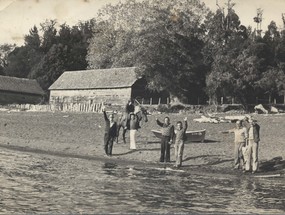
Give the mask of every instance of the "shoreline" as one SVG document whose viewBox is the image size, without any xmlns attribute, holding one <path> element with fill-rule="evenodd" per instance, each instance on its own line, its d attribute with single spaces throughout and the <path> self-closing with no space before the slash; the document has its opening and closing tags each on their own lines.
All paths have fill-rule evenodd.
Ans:
<svg viewBox="0 0 285 215">
<path fill-rule="evenodd" d="M 106 161 L 144 166 L 160 167 L 165 165 L 158 162 L 160 154 L 160 141 L 151 132 L 152 129 L 159 129 L 155 122 L 155 117 L 162 119 L 166 116 L 170 116 L 172 124 L 184 118 L 187 114 L 161 114 L 148 116 L 149 122 L 143 126 L 137 133 L 137 150 L 134 151 L 129 149 L 129 143 L 123 145 L 121 136 L 119 139 L 119 145 L 114 143 L 112 159 L 104 156 L 103 143 L 104 128 L 105 124 L 102 114 L 88 113 L 70 113 L 16 112 L 10 113 L 4 112 L 0 112 L 0 148 L 15 150 L 32 153 L 43 154 L 83 159 Z M 198 142 L 193 142 L 185 144 L 182 168 L 181 169 L 186 171 L 209 172 L 216 174 L 242 175 L 242 172 L 236 172 L 232 169 L 233 163 L 233 135 L 223 135 L 218 132 L 234 127 L 234 123 L 222 123 L 218 124 L 193 122 L 194 118 L 200 117 L 196 114 L 188 115 L 189 130 L 193 130 L 206 129 L 206 137 L 204 143 Z M 278 156 L 285 158 L 285 146 L 283 143 L 285 137 L 281 128 L 285 126 L 285 116 L 281 115 L 263 116 L 257 115 L 253 118 L 257 118 L 261 126 L 261 140 L 259 154 L 260 161 L 266 161 Z M 173 168 L 174 162 L 174 151 L 172 145 L 171 150 L 171 163 L 164 166 Z M 127 142 L 130 140 L 127 132 Z"/>
<path fill-rule="evenodd" d="M 226 176 L 231 178 L 240 177 L 245 178 L 252 177 L 259 178 L 257 177 L 274 178 L 285 178 L 285 173 L 281 171 L 275 170 L 264 172 L 258 172 L 255 174 L 248 173 L 244 174 L 241 170 L 235 170 L 227 167 L 221 168 L 213 166 L 216 164 L 208 164 L 208 166 L 202 165 L 185 165 L 180 168 L 175 168 L 172 166 L 176 163 L 173 160 L 169 163 L 163 163 L 148 161 L 136 160 L 120 158 L 115 155 L 111 157 L 105 155 L 101 156 L 96 155 L 86 155 L 71 153 L 67 153 L 60 151 L 55 151 L 45 150 L 37 148 L 31 148 L 27 146 L 8 145 L 0 144 L 0 148 L 8 151 L 19 152 L 23 152 L 29 154 L 42 155 L 55 157 L 59 158 L 80 159 L 88 161 L 96 161 L 117 164 L 115 165 L 130 166 L 135 168 L 152 169 L 162 171 L 186 172 L 195 175 L 206 176 L 204 175 L 211 176 L 217 178 Z"/>
</svg>

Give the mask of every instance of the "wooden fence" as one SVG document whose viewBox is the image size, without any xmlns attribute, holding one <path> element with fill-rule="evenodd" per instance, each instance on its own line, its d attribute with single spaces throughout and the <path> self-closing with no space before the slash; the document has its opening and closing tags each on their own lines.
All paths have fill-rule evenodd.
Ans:
<svg viewBox="0 0 285 215">
<path fill-rule="evenodd" d="M 44 105 L 22 104 L 13 104 L 5 106 L 5 108 L 10 110 L 12 109 L 17 110 L 28 111 L 47 112 L 59 111 L 66 112 L 98 112 L 96 113 L 102 112 L 103 103 L 97 103 L 99 104 L 93 103 L 94 104 L 85 103 L 87 104 L 81 103 L 77 103 L 79 104 L 60 104 L 56 105 L 52 104 Z"/>
</svg>

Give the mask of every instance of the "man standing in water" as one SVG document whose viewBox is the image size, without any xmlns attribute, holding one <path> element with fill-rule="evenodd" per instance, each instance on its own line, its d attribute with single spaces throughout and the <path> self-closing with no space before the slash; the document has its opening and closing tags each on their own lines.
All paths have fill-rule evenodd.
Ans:
<svg viewBox="0 0 285 215">
<path fill-rule="evenodd" d="M 104 148 L 106 155 L 111 156 L 112 156 L 112 151 L 114 139 L 116 138 L 117 134 L 117 124 L 114 120 L 114 115 L 113 113 L 109 115 L 109 117 L 108 118 L 105 109 L 105 107 L 103 107 L 102 112 L 103 110 L 104 117 L 106 124 L 105 128 L 104 143 Z"/>
<path fill-rule="evenodd" d="M 233 133 L 235 134 L 234 143 L 234 169 L 243 169 L 244 167 L 244 161 L 242 153 L 242 148 L 245 144 L 247 136 L 247 130 L 244 126 L 243 128 L 241 121 L 237 121 L 236 124 L 236 128 L 226 131 L 220 133 Z"/>
<path fill-rule="evenodd" d="M 248 141 L 247 161 L 245 167 L 245 171 L 247 172 L 251 170 L 252 170 L 252 173 L 255 173 L 257 171 L 258 167 L 258 149 L 260 138 L 260 126 L 255 122 L 251 119 L 250 118 L 249 123 L 250 125 L 248 131 Z"/>
<path fill-rule="evenodd" d="M 173 136 L 174 132 L 174 128 L 173 125 L 170 124 L 170 118 L 165 116 L 164 123 L 160 122 L 156 117 L 156 121 L 159 126 L 162 127 L 162 131 L 161 146 L 161 151 L 160 162 L 165 162 L 163 161 L 170 162 L 170 146 L 172 143 Z"/>
</svg>

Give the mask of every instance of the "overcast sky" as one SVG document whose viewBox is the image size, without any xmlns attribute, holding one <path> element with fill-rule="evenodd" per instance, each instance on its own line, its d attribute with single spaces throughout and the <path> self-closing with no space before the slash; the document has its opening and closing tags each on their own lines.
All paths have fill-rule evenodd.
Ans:
<svg viewBox="0 0 285 215">
<path fill-rule="evenodd" d="M 15 43 L 19 45 L 23 44 L 23 38 L 25 34 L 28 34 L 29 29 L 48 19 L 57 19 L 60 24 L 65 22 L 70 25 L 74 25 L 80 20 L 84 21 L 95 17 L 98 10 L 107 3 L 115 3 L 120 1 L 118 0 L 0 0 L 0 44 L 7 43 Z M 236 3 L 235 10 L 239 16 L 243 24 L 247 26 L 250 25 L 254 27 L 256 26 L 252 19 L 254 17 L 258 8 L 263 8 L 263 21 L 262 26 L 264 30 L 266 29 L 271 20 L 273 20 L 277 22 L 278 27 L 282 27 L 281 13 L 285 13 L 285 0 L 234 0 Z M 216 0 L 203 0 L 210 9 L 215 10 L 217 9 Z M 227 0 L 218 0 L 220 5 L 223 7 Z"/>
</svg>

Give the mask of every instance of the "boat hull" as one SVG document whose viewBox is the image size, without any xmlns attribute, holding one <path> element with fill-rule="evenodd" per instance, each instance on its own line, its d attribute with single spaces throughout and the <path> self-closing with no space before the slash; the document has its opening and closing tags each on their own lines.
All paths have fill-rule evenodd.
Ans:
<svg viewBox="0 0 285 215">
<path fill-rule="evenodd" d="M 186 135 L 187 139 L 186 139 L 185 143 L 196 142 L 204 142 L 205 138 L 206 131 L 204 128 L 203 130 L 191 131 L 186 131 Z M 151 130 L 152 132 L 156 137 L 161 139 L 162 136 L 161 131 L 157 130 Z"/>
</svg>

